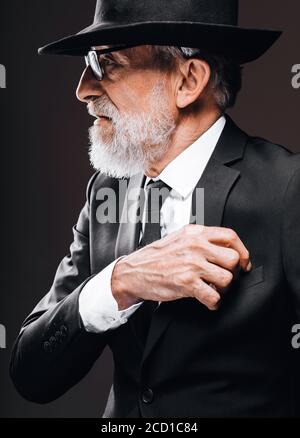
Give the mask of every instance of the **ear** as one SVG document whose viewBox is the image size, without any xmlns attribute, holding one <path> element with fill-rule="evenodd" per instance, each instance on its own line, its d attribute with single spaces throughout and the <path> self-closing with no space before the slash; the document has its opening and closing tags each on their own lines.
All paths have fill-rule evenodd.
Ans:
<svg viewBox="0 0 300 438">
<path fill-rule="evenodd" d="M 209 81 L 211 74 L 211 70 L 209 65 L 206 61 L 199 59 L 191 59 L 179 65 L 179 74 L 180 76 L 177 84 L 176 97 L 176 103 L 178 108 L 184 108 L 195 102 L 204 91 Z"/>
</svg>

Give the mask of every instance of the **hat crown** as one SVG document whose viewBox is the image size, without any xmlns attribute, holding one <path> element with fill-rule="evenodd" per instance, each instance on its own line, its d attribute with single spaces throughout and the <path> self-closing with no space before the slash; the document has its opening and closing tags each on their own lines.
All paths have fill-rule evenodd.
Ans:
<svg viewBox="0 0 300 438">
<path fill-rule="evenodd" d="M 216 24 L 237 25 L 238 21 L 238 0 L 97 0 L 96 10 L 94 18 L 94 24 L 109 23 L 129 23 L 151 21 L 171 21 L 199 22 Z"/>
<path fill-rule="evenodd" d="M 97 0 L 94 22 L 74 35 L 70 35 L 38 49 L 40 54 L 59 54 L 79 56 L 85 56 L 91 47 L 103 45 L 156 45 L 190 47 L 199 48 L 233 58 L 237 62 L 241 64 L 252 61 L 258 58 L 268 50 L 282 33 L 274 30 L 246 28 L 238 26 L 238 14 L 239 4 L 238 0 Z"/>
</svg>

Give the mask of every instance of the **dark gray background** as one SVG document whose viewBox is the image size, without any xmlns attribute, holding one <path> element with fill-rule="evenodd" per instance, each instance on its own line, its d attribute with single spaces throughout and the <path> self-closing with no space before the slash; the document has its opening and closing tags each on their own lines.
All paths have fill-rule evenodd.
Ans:
<svg viewBox="0 0 300 438">
<path fill-rule="evenodd" d="M 92 22 L 95 1 L 82 0 L 28 0 L 24 1 L 2 0 L 0 15 L 0 63 L 7 67 L 7 89 L 0 89 L 0 110 L 1 178 L 1 263 L 0 322 L 7 327 L 7 350 L 0 350 L 0 417 L 98 417 L 102 414 L 111 380 L 113 369 L 110 354 L 107 350 L 86 379 L 58 401 L 45 406 L 34 405 L 23 400 L 15 391 L 8 375 L 8 363 L 11 348 L 22 321 L 41 297 L 49 290 L 59 261 L 67 252 L 72 237 L 71 229 L 84 202 L 86 184 L 93 171 L 89 165 L 87 153 L 87 130 L 92 120 L 87 114 L 85 106 L 76 101 L 74 92 L 84 64 L 82 59 L 58 57 L 41 57 L 37 55 L 37 48 L 46 43 L 77 31 Z M 278 2 L 267 0 L 241 0 L 240 23 L 245 26 L 281 29 L 286 31 L 277 44 L 261 59 L 245 68 L 243 90 L 235 108 L 231 113 L 236 122 L 250 134 L 261 136 L 300 152 L 299 131 L 299 113 L 300 91 L 291 87 L 291 66 L 300 62 L 299 31 L 300 3 L 293 0 Z"/>
</svg>

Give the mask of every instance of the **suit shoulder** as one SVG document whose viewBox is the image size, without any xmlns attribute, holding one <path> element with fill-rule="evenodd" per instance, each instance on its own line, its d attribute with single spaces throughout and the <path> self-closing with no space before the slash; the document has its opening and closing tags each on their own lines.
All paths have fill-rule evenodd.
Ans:
<svg viewBox="0 0 300 438">
<path fill-rule="evenodd" d="M 285 175 L 288 176 L 292 174 L 300 168 L 300 153 L 293 152 L 286 147 L 282 145 L 271 142 L 263 138 L 259 137 L 249 137 L 248 140 L 245 154 L 249 157 L 252 156 L 258 164 L 259 162 L 267 168 L 269 168 L 270 172 L 274 175 L 278 172 L 283 176 Z"/>
<path fill-rule="evenodd" d="M 300 158 L 300 153 L 295 153 L 285 146 L 270 141 L 264 138 L 255 136 L 248 136 L 248 146 L 262 151 L 263 150 L 269 153 L 274 155 L 278 155 L 282 157 L 295 157 L 299 156 Z"/>
</svg>

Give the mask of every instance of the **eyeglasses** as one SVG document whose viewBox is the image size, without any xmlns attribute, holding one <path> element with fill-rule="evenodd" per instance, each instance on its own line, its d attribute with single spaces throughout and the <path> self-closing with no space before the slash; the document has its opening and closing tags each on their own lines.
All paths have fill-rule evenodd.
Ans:
<svg viewBox="0 0 300 438">
<path fill-rule="evenodd" d="M 121 45 L 123 46 L 117 46 L 110 48 L 103 49 L 97 50 L 90 50 L 85 57 L 86 66 L 91 68 L 92 71 L 94 75 L 97 80 L 102 81 L 104 77 L 105 73 L 105 71 L 103 65 L 101 64 L 101 60 L 100 56 L 104 54 L 108 54 L 114 52 L 127 49 L 129 48 L 136 47 L 136 45 L 131 45 L 127 46 Z"/>
<path fill-rule="evenodd" d="M 104 67 L 101 63 L 101 55 L 108 54 L 118 51 L 136 47 L 139 45 L 137 44 L 130 45 L 122 45 L 109 48 L 96 50 L 97 49 L 90 50 L 85 57 L 86 66 L 90 67 L 95 77 L 98 81 L 102 81 L 104 79 L 105 71 Z M 181 50 L 183 56 L 187 59 L 195 56 L 200 53 L 197 48 L 193 54 L 187 55 Z"/>
</svg>

